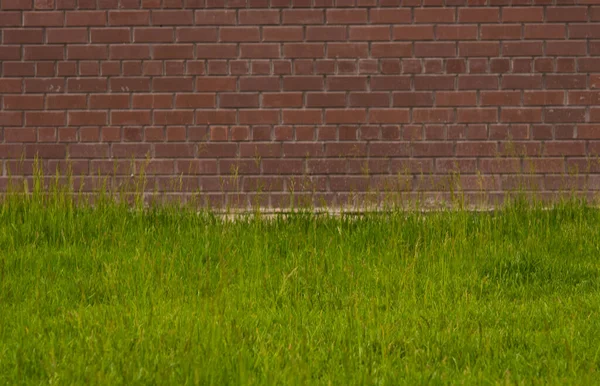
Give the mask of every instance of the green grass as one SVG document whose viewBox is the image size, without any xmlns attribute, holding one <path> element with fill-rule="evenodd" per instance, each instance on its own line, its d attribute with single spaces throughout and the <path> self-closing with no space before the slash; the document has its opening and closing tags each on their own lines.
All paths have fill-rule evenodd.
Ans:
<svg viewBox="0 0 600 386">
<path fill-rule="evenodd" d="M 229 222 L 211 214 L 167 207 L 138 210 L 106 200 L 94 206 L 74 206 L 63 194 L 47 200 L 10 195 L 0 205 L 0 384 L 330 384 L 594 384 L 600 377 L 600 211 L 575 200 L 562 203 L 549 210 L 517 202 L 496 212 L 442 211 L 435 212 L 397 211 L 383 215 L 331 216 L 302 213 L 271 219 L 252 215 Z"/>
</svg>

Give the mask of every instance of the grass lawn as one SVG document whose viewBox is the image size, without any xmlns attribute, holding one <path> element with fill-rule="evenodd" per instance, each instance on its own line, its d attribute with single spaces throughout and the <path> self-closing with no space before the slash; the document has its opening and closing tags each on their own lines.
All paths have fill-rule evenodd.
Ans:
<svg viewBox="0 0 600 386">
<path fill-rule="evenodd" d="M 563 203 L 551 210 L 516 204 L 494 213 L 443 211 L 432 213 L 404 212 L 359 217 L 332 217 L 300 214 L 272 219 L 251 216 L 228 222 L 212 215 L 165 208 L 137 212 L 112 203 L 75 208 L 67 202 L 46 203 L 14 197 L 0 205 L 0 384 L 296 384 L 521 384 L 594 384 L 600 379 L 600 211 L 576 202 Z"/>
</svg>

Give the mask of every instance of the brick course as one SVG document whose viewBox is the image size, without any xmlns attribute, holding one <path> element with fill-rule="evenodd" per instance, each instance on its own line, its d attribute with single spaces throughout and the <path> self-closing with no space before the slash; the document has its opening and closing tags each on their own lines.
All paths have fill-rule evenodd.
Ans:
<svg viewBox="0 0 600 386">
<path fill-rule="evenodd" d="M 86 189 L 96 186 L 96 175 L 116 173 L 122 183 L 147 160 L 148 189 L 181 197 L 201 189 L 212 202 L 246 205 L 259 195 L 264 205 L 283 206 L 291 192 L 342 206 L 354 192 L 364 194 L 372 190 L 401 190 L 413 197 L 421 191 L 438 198 L 450 189 L 448 177 L 459 172 L 458 182 L 466 192 L 488 191 L 493 196 L 522 185 L 549 194 L 561 189 L 600 190 L 600 99 L 600 0 L 68 0 L 0 0 L 0 189 L 7 187 L 8 175 L 31 176 L 33 157 L 40 156 L 47 171 L 65 167 L 68 156 L 76 174 L 86 175 Z"/>
</svg>

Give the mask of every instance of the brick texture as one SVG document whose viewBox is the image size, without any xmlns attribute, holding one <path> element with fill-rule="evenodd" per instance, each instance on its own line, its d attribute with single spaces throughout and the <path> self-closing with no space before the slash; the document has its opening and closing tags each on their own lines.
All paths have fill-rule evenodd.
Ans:
<svg viewBox="0 0 600 386">
<path fill-rule="evenodd" d="M 89 0 L 0 0 L 0 190 L 6 187 L 9 175 L 29 178 L 36 155 L 50 173 L 71 163 L 74 172 L 84 176 L 85 190 L 94 188 L 98 174 L 116 174 L 111 183 L 124 183 L 145 164 L 149 190 L 183 198 L 200 190 L 214 204 L 247 205 L 257 198 L 262 205 L 283 206 L 292 195 L 337 205 L 374 190 L 441 197 L 459 184 L 469 195 L 484 191 L 494 196 L 523 185 L 550 195 L 564 187 L 579 191 L 600 189 L 600 65 L 600 0 Z"/>
</svg>

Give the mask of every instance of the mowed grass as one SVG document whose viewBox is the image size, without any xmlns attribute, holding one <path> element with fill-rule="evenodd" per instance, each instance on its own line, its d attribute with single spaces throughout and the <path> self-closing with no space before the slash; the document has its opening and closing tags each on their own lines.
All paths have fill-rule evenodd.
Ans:
<svg viewBox="0 0 600 386">
<path fill-rule="evenodd" d="M 167 207 L 138 210 L 106 200 L 94 206 L 75 206 L 69 201 L 13 197 L 0 204 L 0 384 L 157 384 L 337 384 L 595 384 L 600 378 L 600 211 L 573 199 L 547 210 L 535 205 L 516 203 L 494 212 L 444 211 L 433 212 L 397 211 L 382 215 L 330 216 L 303 213 L 272 218 L 251 215 L 230 221 L 211 214 Z"/>
</svg>

